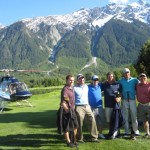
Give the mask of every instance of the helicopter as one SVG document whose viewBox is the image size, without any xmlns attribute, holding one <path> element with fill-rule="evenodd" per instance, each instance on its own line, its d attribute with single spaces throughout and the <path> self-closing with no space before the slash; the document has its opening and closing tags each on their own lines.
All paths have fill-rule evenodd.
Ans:
<svg viewBox="0 0 150 150">
<path fill-rule="evenodd" d="M 23 70 L 5 69 L 1 69 L 0 72 L 5 72 L 6 74 L 5 76 L 1 77 L 0 82 L 0 112 L 2 112 L 7 106 L 9 102 L 13 102 L 16 101 L 18 105 L 22 105 L 18 102 L 20 101 L 24 101 L 29 104 L 28 105 L 32 107 L 32 105 L 28 100 L 32 95 L 27 86 L 24 82 L 20 82 L 19 80 L 12 76 L 10 76 L 10 72 L 30 72 L 47 73 L 48 77 L 49 76 L 51 72 L 59 68 L 57 65 L 56 68 L 53 69 L 48 71 L 38 70 Z"/>
<path fill-rule="evenodd" d="M 13 102 L 16 101 L 18 105 L 21 105 L 18 101 L 22 100 L 28 103 L 30 107 L 31 106 L 33 105 L 26 99 L 29 99 L 32 95 L 27 86 L 24 82 L 20 82 L 17 78 L 14 77 L 9 74 L 11 72 L 49 72 L 47 71 L 31 70 L 17 70 L 7 69 L 3 69 L 1 70 L 0 71 L 1 72 L 5 72 L 6 74 L 6 75 L 1 77 L 0 84 L 0 111 L 2 112 L 7 106 L 9 102 Z"/>
</svg>

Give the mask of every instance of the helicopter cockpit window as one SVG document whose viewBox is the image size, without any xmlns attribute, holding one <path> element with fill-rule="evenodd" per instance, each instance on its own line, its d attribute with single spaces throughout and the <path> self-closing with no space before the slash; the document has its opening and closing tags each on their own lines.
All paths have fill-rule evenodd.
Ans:
<svg viewBox="0 0 150 150">
<path fill-rule="evenodd" d="M 10 94 L 15 94 L 16 92 L 16 90 L 17 84 L 10 84 L 9 87 Z"/>
<path fill-rule="evenodd" d="M 16 91 L 19 92 L 24 91 L 28 91 L 28 89 L 25 83 L 19 82 L 17 85 Z"/>
</svg>

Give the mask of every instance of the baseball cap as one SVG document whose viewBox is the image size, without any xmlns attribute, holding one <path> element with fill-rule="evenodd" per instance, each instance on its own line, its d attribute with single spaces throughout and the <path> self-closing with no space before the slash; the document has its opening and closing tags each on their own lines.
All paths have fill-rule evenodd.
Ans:
<svg viewBox="0 0 150 150">
<path fill-rule="evenodd" d="M 92 80 L 99 80 L 99 77 L 97 75 L 93 75 L 92 78 Z"/>
<path fill-rule="evenodd" d="M 77 80 L 81 79 L 79 78 L 83 78 L 85 77 L 81 74 L 78 74 L 77 76 Z"/>
<path fill-rule="evenodd" d="M 130 73 L 130 70 L 128 68 L 124 68 L 123 70 L 123 74 L 128 73 Z"/>
<path fill-rule="evenodd" d="M 139 78 L 143 77 L 147 77 L 146 74 L 142 73 L 139 75 Z"/>
</svg>

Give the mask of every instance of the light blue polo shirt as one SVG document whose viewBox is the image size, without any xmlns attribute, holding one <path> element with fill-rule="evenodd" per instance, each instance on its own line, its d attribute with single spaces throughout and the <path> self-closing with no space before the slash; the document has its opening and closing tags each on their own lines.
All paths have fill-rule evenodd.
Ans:
<svg viewBox="0 0 150 150">
<path fill-rule="evenodd" d="M 131 100 L 135 100 L 136 98 L 135 99 L 136 90 L 136 88 L 135 90 L 137 83 L 140 81 L 136 78 L 130 77 L 131 78 L 127 79 L 123 77 L 123 78 L 118 81 L 121 85 L 122 87 L 122 99 L 126 100 L 130 99 Z"/>
<path fill-rule="evenodd" d="M 88 87 L 85 83 L 84 85 L 76 85 L 74 86 L 75 100 L 75 105 L 84 105 L 89 104 L 88 99 Z"/>
</svg>

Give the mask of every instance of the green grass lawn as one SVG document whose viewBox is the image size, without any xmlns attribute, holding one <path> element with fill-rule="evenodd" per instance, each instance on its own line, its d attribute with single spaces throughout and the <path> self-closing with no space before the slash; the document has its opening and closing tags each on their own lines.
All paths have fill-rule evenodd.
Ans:
<svg viewBox="0 0 150 150">
<path fill-rule="evenodd" d="M 42 149 L 51 150 L 56 149 L 60 150 L 71 149 L 71 148 L 66 147 L 65 141 L 62 135 L 57 134 L 56 129 L 56 113 L 59 107 L 60 95 L 60 90 L 58 89 L 49 93 L 37 95 L 32 96 L 29 101 L 32 103 L 33 107 L 29 107 L 26 103 L 22 103 L 22 106 L 17 106 L 16 102 L 10 103 L 7 108 L 4 112 L 0 113 L 0 149 L 25 149 L 23 150 L 30 149 Z M 150 143 L 150 139 L 143 139 L 144 131 L 142 126 L 140 130 L 142 136 L 138 137 L 137 140 L 133 141 L 127 138 L 123 138 L 112 140 L 103 140 L 99 143 L 94 143 L 88 142 L 89 136 L 89 132 L 84 131 L 85 139 L 86 142 L 84 144 L 80 144 L 78 148 L 80 150 L 128 150 L 132 149 L 141 150 L 148 150 Z M 104 133 L 105 135 L 108 131 L 107 125 L 104 129 Z M 121 132 L 123 133 L 123 129 Z M 75 149 L 77 148 L 72 148 Z"/>
</svg>

